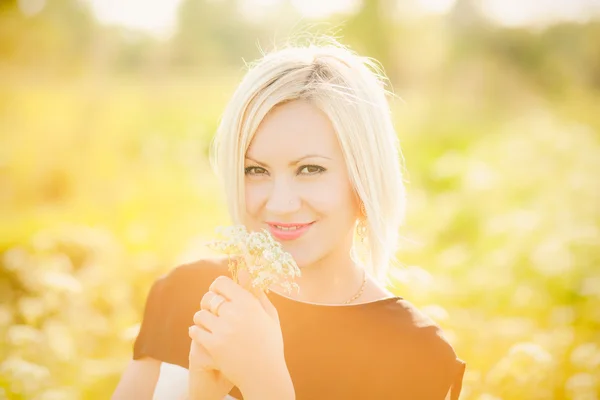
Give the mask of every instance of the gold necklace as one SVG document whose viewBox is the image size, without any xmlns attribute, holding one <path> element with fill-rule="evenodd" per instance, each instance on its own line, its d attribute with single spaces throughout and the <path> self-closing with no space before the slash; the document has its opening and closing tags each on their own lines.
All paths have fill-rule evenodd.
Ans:
<svg viewBox="0 0 600 400">
<path fill-rule="evenodd" d="M 347 304 L 351 303 L 357 299 L 363 294 L 366 284 L 366 271 L 363 271 L 363 280 L 361 286 L 356 294 L 350 299 L 343 304 Z"/>
</svg>

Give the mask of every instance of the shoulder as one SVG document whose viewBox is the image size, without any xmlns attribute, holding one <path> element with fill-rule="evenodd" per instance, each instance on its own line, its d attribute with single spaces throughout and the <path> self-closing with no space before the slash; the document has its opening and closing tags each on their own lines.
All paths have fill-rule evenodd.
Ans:
<svg viewBox="0 0 600 400">
<path fill-rule="evenodd" d="M 387 324 L 392 333 L 396 335 L 410 336 L 411 342 L 419 345 L 420 350 L 439 353 L 439 355 L 451 358 L 457 357 L 454 350 L 447 339 L 441 327 L 428 316 L 409 301 L 402 298 L 399 298 L 389 302 L 386 306 L 386 314 Z"/>
<path fill-rule="evenodd" d="M 442 391 L 459 386 L 465 369 L 465 363 L 457 355 L 455 350 L 438 324 L 409 301 L 400 298 L 386 305 L 386 317 L 390 341 L 389 344 L 391 348 L 396 348 L 399 353 L 410 361 L 413 377 L 418 380 L 425 377 L 433 386 L 429 389 Z"/>
<path fill-rule="evenodd" d="M 402 328 L 411 327 L 417 331 L 431 329 L 440 327 L 428 316 L 424 313 L 411 302 L 401 297 L 397 297 L 394 301 L 391 301 L 387 307 L 388 315 L 391 321 Z"/>
<path fill-rule="evenodd" d="M 157 279 L 154 285 L 161 286 L 166 289 L 178 291 L 180 290 L 193 289 L 194 291 L 208 289 L 213 280 L 222 275 L 228 275 L 227 257 L 207 257 L 183 264 L 177 266 L 172 269 Z"/>
<path fill-rule="evenodd" d="M 158 278 L 153 284 L 148 295 L 146 307 L 147 311 L 155 315 L 159 315 L 161 320 L 170 319 L 189 319 L 189 314 L 193 314 L 198 308 L 203 295 L 208 291 L 211 284 L 218 276 L 229 275 L 227 264 L 227 257 L 223 258 L 204 258 L 188 263 L 177 266 Z"/>
<path fill-rule="evenodd" d="M 209 288 L 211 283 L 219 276 L 228 274 L 227 258 L 205 258 L 189 263 L 179 265 L 160 277 L 153 283 L 147 298 L 144 314 L 138 335 L 134 345 L 134 359 L 139 359 L 146 356 L 159 360 L 187 368 L 188 357 L 190 342 L 188 334 L 188 328 L 193 322 L 193 315 L 199 308 L 200 301 Z"/>
</svg>

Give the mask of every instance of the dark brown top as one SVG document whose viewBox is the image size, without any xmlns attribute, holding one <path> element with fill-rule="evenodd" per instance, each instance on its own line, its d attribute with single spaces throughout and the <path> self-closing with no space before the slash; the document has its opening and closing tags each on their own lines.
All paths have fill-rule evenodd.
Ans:
<svg viewBox="0 0 600 400">
<path fill-rule="evenodd" d="M 319 305 L 295 301 L 272 292 L 268 295 L 278 311 L 284 340 L 286 362 L 293 381 L 297 400 L 334 399 L 376 399 L 443 400 L 451 389 L 451 399 L 458 399 L 466 364 L 457 357 L 438 325 L 403 298 L 395 297 L 362 304 L 339 306 Z M 206 259 L 178 267 L 156 281 L 150 290 L 139 335 L 135 341 L 133 359 L 139 359 L 146 356 L 187 368 L 190 343 L 188 327 L 192 325 L 194 313 L 199 310 L 200 301 L 214 279 L 220 275 L 229 275 L 223 259 Z M 234 388 L 230 394 L 239 399 L 243 398 L 238 389 Z"/>
</svg>

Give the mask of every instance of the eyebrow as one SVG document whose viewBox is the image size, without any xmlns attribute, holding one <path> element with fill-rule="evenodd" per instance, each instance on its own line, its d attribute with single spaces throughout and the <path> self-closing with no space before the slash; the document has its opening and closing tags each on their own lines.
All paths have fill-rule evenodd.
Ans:
<svg viewBox="0 0 600 400">
<path fill-rule="evenodd" d="M 309 158 L 323 158 L 327 159 L 332 160 L 331 158 L 326 156 L 315 154 L 309 154 L 304 156 L 303 156 L 295 160 L 290 162 L 289 165 L 292 166 L 297 164 L 303 160 Z M 259 161 L 249 156 L 244 157 L 248 160 L 252 161 L 263 167 L 269 167 L 268 164 Z"/>
</svg>

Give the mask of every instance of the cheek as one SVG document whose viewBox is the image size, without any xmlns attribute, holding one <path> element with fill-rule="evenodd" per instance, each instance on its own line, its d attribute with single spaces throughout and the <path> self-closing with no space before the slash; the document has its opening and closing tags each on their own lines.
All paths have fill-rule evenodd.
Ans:
<svg viewBox="0 0 600 400">
<path fill-rule="evenodd" d="M 259 199 L 258 201 L 259 195 L 256 186 L 246 182 L 245 187 L 245 196 L 246 212 L 250 215 L 255 215 L 258 209 Z"/>
<path fill-rule="evenodd" d="M 266 182 L 247 180 L 245 183 L 245 189 L 244 187 L 245 194 L 246 212 L 250 218 L 255 218 L 260 216 L 263 207 L 268 199 L 269 193 L 269 188 Z"/>
<path fill-rule="evenodd" d="M 337 178 L 322 181 L 312 187 L 307 191 L 306 198 L 313 208 L 318 212 L 332 218 L 345 219 L 351 219 L 354 214 L 355 203 L 352 189 L 348 181 Z"/>
</svg>

